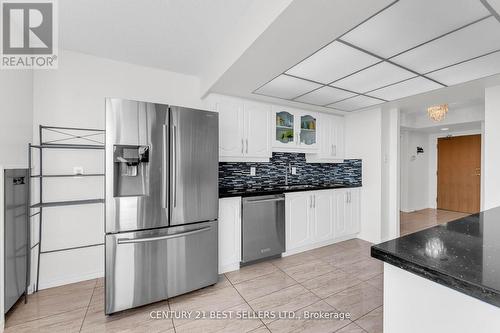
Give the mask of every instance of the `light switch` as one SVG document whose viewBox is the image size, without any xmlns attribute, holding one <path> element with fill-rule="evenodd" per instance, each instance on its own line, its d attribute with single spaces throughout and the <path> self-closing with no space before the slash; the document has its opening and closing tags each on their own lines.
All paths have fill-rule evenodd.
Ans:
<svg viewBox="0 0 500 333">
<path fill-rule="evenodd" d="M 256 174 L 256 167 L 250 167 L 250 176 L 255 176 Z"/>
<path fill-rule="evenodd" d="M 292 167 L 291 170 L 292 175 L 296 175 L 297 173 L 297 168 L 296 167 Z"/>
</svg>

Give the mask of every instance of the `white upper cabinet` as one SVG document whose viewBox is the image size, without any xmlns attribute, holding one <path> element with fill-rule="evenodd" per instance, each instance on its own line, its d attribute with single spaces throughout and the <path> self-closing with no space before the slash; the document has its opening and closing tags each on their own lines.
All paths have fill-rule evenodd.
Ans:
<svg viewBox="0 0 500 333">
<path fill-rule="evenodd" d="M 221 160 L 226 157 L 242 157 L 244 150 L 244 123 L 243 104 L 230 100 L 222 100 L 216 103 L 216 109 L 219 114 L 219 155 Z"/>
<path fill-rule="evenodd" d="M 272 132 L 273 137 L 272 141 L 273 151 L 296 152 L 300 152 L 317 151 L 319 146 L 318 139 L 318 113 L 304 111 L 282 107 L 273 107 L 273 113 L 272 121 L 274 125 L 274 128 Z"/>
<path fill-rule="evenodd" d="M 258 103 L 253 103 L 249 102 L 244 104 L 244 116 L 245 140 L 245 151 L 244 153 L 246 157 L 255 158 L 267 158 L 271 157 L 270 134 L 270 125 L 269 116 L 271 111 L 271 107 L 267 105 Z"/>
<path fill-rule="evenodd" d="M 215 98 L 215 108 L 219 115 L 219 160 L 225 162 L 267 162 L 271 156 L 270 133 L 270 115 L 271 107 L 265 104 L 245 101 L 234 98 L 218 97 Z"/>
<path fill-rule="evenodd" d="M 317 153 L 307 154 L 306 155 L 307 162 L 315 163 L 334 162 L 342 161 L 345 155 L 344 142 L 344 121 L 343 117 L 325 114 L 318 114 L 318 135 L 319 149 Z"/>
</svg>

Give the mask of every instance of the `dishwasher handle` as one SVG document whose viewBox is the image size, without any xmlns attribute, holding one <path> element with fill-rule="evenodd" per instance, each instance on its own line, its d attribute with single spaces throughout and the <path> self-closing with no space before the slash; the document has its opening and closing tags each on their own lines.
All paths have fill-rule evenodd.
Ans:
<svg viewBox="0 0 500 333">
<path fill-rule="evenodd" d="M 164 240 L 182 237 L 199 233 L 210 230 L 212 227 L 210 226 L 206 227 L 189 231 L 185 232 L 155 237 L 148 237 L 132 239 L 128 238 L 119 238 L 117 241 L 118 244 L 127 244 L 140 243 Z"/>
<path fill-rule="evenodd" d="M 245 204 L 252 204 L 268 202 L 284 201 L 286 199 L 283 197 L 279 197 L 281 198 L 262 199 L 252 200 L 247 200 L 246 199 Z"/>
</svg>

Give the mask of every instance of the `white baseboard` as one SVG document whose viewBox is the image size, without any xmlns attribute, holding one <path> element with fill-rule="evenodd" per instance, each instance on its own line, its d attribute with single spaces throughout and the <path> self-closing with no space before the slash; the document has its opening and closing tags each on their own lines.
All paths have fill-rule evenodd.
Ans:
<svg viewBox="0 0 500 333">
<path fill-rule="evenodd" d="M 237 270 L 239 270 L 240 266 L 240 263 L 238 262 L 230 264 L 229 264 L 219 268 L 219 274 L 221 274 Z"/>
<path fill-rule="evenodd" d="M 99 278 L 104 277 L 104 273 L 102 270 L 101 272 L 97 272 L 86 274 L 74 276 L 68 276 L 60 279 L 49 281 L 41 282 L 39 286 L 39 290 L 41 290 L 60 286 L 84 281 Z"/>
<path fill-rule="evenodd" d="M 352 234 L 354 235 L 348 235 L 330 240 L 319 242 L 301 247 L 293 249 L 291 249 L 282 254 L 283 258 L 284 257 L 300 253 L 306 251 L 311 250 L 325 246 L 331 245 L 336 243 L 355 238 L 357 238 L 357 234 Z"/>
</svg>

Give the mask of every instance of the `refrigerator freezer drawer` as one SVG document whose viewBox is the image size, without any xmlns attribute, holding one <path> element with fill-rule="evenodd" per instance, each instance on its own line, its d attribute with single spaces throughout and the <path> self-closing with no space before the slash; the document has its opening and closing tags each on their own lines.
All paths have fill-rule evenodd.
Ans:
<svg viewBox="0 0 500 333">
<path fill-rule="evenodd" d="M 109 314 L 131 308 L 159 301 L 216 283 L 218 278 L 218 238 L 217 221 L 145 231 L 106 235 L 105 313 Z"/>
</svg>

